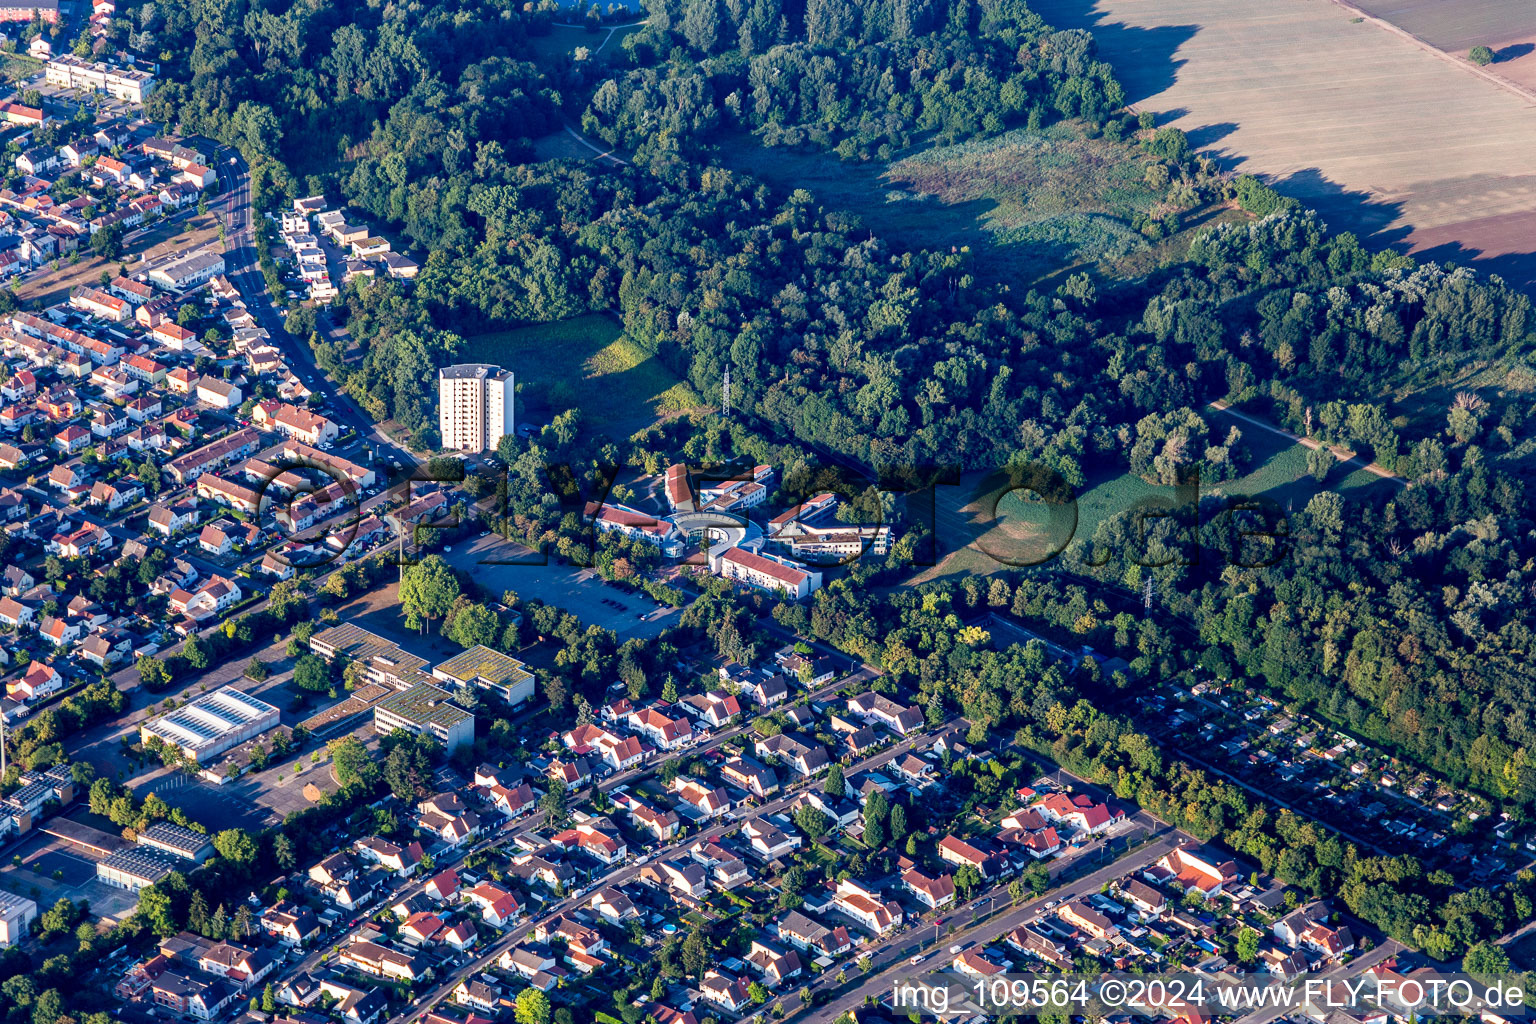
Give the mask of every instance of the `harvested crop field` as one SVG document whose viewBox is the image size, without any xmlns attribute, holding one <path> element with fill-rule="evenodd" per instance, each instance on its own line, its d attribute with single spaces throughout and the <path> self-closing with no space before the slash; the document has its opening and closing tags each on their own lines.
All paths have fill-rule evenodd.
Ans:
<svg viewBox="0 0 1536 1024">
<path fill-rule="evenodd" d="M 1486 45 L 1495 52 L 1495 61 L 1490 70 L 1522 86 L 1536 89 L 1536 6 L 1525 0 L 1386 0 L 1351 0 L 1354 6 L 1367 13 L 1391 23 L 1431 45 L 1463 58 L 1475 45 Z"/>
<path fill-rule="evenodd" d="M 1055 25 L 1090 29 L 1138 108 L 1158 113 L 1189 134 L 1193 145 L 1234 169 L 1254 173 L 1322 212 L 1335 228 L 1353 230 L 1371 245 L 1400 247 L 1424 258 L 1469 262 L 1526 286 L 1536 282 L 1536 169 L 1527 156 L 1536 145 L 1536 105 L 1445 57 L 1323 0 L 1037 0 L 1032 6 Z M 1424 9 L 1450 25 L 1464 8 L 1498 7 L 1497 0 L 1475 0 L 1468 4 L 1422 1 Z M 1378 6 L 1414 6 L 1422 0 L 1374 0 Z"/>
</svg>

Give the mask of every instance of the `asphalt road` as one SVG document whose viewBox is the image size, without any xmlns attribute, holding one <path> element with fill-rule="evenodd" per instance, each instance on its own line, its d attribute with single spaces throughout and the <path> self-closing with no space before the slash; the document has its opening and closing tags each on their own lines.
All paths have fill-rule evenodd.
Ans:
<svg viewBox="0 0 1536 1024">
<path fill-rule="evenodd" d="M 252 205 L 249 170 L 240 154 L 230 147 L 218 148 L 215 161 L 225 192 L 223 203 L 227 214 L 225 259 L 228 279 L 238 288 L 248 308 L 307 386 L 325 396 L 331 418 L 358 431 L 359 435 L 372 441 L 383 455 L 392 456 L 408 467 L 416 462 L 412 453 L 394 443 L 379 431 L 373 421 L 317 365 L 305 339 L 294 338 L 285 328 L 285 314 L 271 301 L 255 248 L 254 219 L 258 216 Z M 334 341 L 345 334 L 320 310 L 326 336 Z"/>
<path fill-rule="evenodd" d="M 858 950 L 861 956 L 870 956 L 871 968 L 862 981 L 830 1001 L 806 1012 L 803 1021 L 831 1021 L 845 1011 L 863 1004 L 866 997 L 887 994 L 895 982 L 914 980 L 926 973 L 950 968 L 948 954 L 920 969 L 910 963 L 911 957 L 958 945 L 967 949 L 988 944 L 1044 913 L 1047 903 L 1057 904 L 1099 891 L 1105 884 L 1157 860 L 1189 838 L 1141 813 L 1134 817 L 1138 824 L 1159 828 L 1155 840 L 1133 852 L 1132 857 L 1115 860 L 1036 899 L 1029 900 L 979 924 L 944 935 L 928 925 L 910 928 L 878 943 Z M 990 913 L 992 900 L 1007 901 L 1006 889 L 1001 887 L 958 908 L 946 909 L 941 916 L 950 922 L 980 908 Z M 835 977 L 823 973 L 810 986 L 813 992 L 835 987 Z"/>
</svg>

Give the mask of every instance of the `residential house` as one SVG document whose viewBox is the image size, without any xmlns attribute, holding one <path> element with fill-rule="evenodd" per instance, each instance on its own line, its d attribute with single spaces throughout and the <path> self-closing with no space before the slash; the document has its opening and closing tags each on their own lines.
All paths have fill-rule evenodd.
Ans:
<svg viewBox="0 0 1536 1024">
<path fill-rule="evenodd" d="M 881 724 L 902 737 L 924 728 L 925 720 L 921 710 L 914 706 L 904 706 L 883 695 L 871 691 L 849 699 L 847 705 L 848 712 L 866 722 Z"/>
<path fill-rule="evenodd" d="M 899 904 L 885 900 L 878 891 L 854 879 L 844 879 L 838 883 L 833 902 L 835 907 L 866 929 L 877 935 L 884 935 L 902 924 L 904 917 Z"/>
<path fill-rule="evenodd" d="M 1095 801 L 1084 794 L 1069 795 L 1055 792 L 1043 796 L 1030 805 L 1048 822 L 1069 825 L 1078 830 L 1094 834 L 1102 834 L 1124 819 L 1124 812 Z"/>
<path fill-rule="evenodd" d="M 937 853 L 941 860 L 958 868 L 967 866 L 973 868 L 985 879 L 993 873 L 994 855 L 990 850 L 981 849 L 971 843 L 950 834 L 941 839 L 937 845 Z"/>
<path fill-rule="evenodd" d="M 936 909 L 954 903 L 956 896 L 956 891 L 951 874 L 943 874 L 931 878 L 915 868 L 910 868 L 901 876 L 902 886 L 920 902 L 931 909 Z"/>
<path fill-rule="evenodd" d="M 773 770 L 752 758 L 742 755 L 727 760 L 721 767 L 721 774 L 724 781 L 760 799 L 765 798 L 778 791 L 780 787 L 777 777 Z"/>
<path fill-rule="evenodd" d="M 1221 858 L 1212 851 L 1186 845 L 1166 855 L 1144 873 L 1152 881 L 1175 886 L 1184 892 L 1196 890 L 1208 897 L 1221 893 L 1225 887 L 1238 881 L 1240 876 L 1235 861 Z"/>
<path fill-rule="evenodd" d="M 661 750 L 670 751 L 684 747 L 693 742 L 694 736 L 691 722 L 685 717 L 668 715 L 657 708 L 651 707 L 634 711 L 629 715 L 628 724 L 630 728 L 644 737 Z"/>
<path fill-rule="evenodd" d="M 809 743 L 788 734 L 757 738 L 754 747 L 757 757 L 763 759 L 776 758 L 802 777 L 812 776 L 830 764 L 830 757 L 825 748 L 818 743 Z"/>
<path fill-rule="evenodd" d="M 747 839 L 751 850 L 758 858 L 766 862 L 787 856 L 802 845 L 804 838 L 797 832 L 787 831 L 762 818 L 754 818 L 744 823 L 741 830 L 743 837 Z"/>
</svg>

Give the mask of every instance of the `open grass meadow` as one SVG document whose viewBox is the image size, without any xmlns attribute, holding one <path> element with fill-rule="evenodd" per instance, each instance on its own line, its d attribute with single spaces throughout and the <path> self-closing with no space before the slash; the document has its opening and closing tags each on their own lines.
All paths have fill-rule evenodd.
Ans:
<svg viewBox="0 0 1536 1024">
<path fill-rule="evenodd" d="M 552 415 L 571 407 L 580 408 L 585 426 L 617 436 L 628 436 L 661 418 L 698 408 L 702 404 L 695 391 L 624 334 L 617 320 L 603 314 L 591 314 L 556 323 L 530 326 L 469 337 L 460 357 L 462 361 L 495 363 L 515 372 L 527 416 Z"/>
<path fill-rule="evenodd" d="M 1220 216 L 1243 216 L 1235 211 L 1196 209 L 1185 212 L 1179 233 L 1157 241 L 1132 228 L 1132 218 L 1167 213 L 1165 188 L 1151 186 L 1146 178 L 1148 159 L 1121 143 L 1089 138 L 1077 122 L 1062 122 L 1037 131 L 1017 129 L 992 139 L 923 149 L 888 164 L 846 162 L 829 153 L 763 147 L 754 136 L 738 135 L 722 141 L 721 162 L 767 182 L 783 195 L 799 187 L 810 191 L 823 207 L 853 212 L 897 245 L 932 249 L 966 245 L 978 253 L 977 274 L 993 281 L 1025 286 L 1049 284 L 1054 278 L 1082 269 L 1117 277 L 1140 276 L 1182 256 L 1193 233 Z"/>
<path fill-rule="evenodd" d="M 639 24 L 604 25 L 596 31 L 591 31 L 583 24 L 557 24 L 552 25 L 546 34 L 529 36 L 529 45 L 535 59 L 541 61 L 554 58 L 573 57 L 580 48 L 587 51 L 587 60 L 596 57 L 600 59 L 611 48 L 618 49 L 626 36 L 638 30 Z M 568 15 L 578 21 L 582 18 L 579 13 Z"/>
<path fill-rule="evenodd" d="M 990 498 L 973 501 L 974 478 L 967 478 L 951 499 L 951 507 L 936 510 L 936 525 L 948 553 L 939 564 L 916 575 L 908 582 L 919 583 L 958 574 L 985 574 L 1008 568 L 990 553 L 1006 553 L 1025 560 L 1061 548 L 1066 539 L 1065 520 L 1053 517 L 1049 507 L 1023 492 L 1013 492 L 995 500 Z M 1201 497 L 1266 497 L 1288 511 L 1299 510 L 1324 487 L 1348 497 L 1361 497 L 1375 489 L 1397 488 L 1396 484 L 1364 471 L 1337 465 L 1320 484 L 1307 471 L 1307 448 L 1278 435 L 1237 423 L 1243 434 L 1243 444 L 1247 450 L 1249 471 L 1238 479 L 1201 485 Z M 1151 484 L 1129 473 L 1107 468 L 1089 472 L 1088 485 L 1076 495 L 1077 519 L 1071 538 L 1092 538 L 1100 523 L 1148 501 L 1176 500 L 1175 489 Z M 1209 414 L 1219 423 L 1223 414 L 1212 409 Z"/>
</svg>

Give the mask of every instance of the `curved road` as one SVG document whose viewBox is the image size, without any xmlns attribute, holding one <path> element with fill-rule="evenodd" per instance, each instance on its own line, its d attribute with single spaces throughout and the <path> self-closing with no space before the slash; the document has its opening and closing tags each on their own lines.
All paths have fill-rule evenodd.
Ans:
<svg viewBox="0 0 1536 1024">
<path fill-rule="evenodd" d="M 371 441 L 382 455 L 391 456 L 406 466 L 414 465 L 417 457 L 382 434 L 371 418 L 318 367 L 305 339 L 297 339 L 286 330 L 284 313 L 273 302 L 260 269 L 255 243 L 254 224 L 257 214 L 252 204 L 249 168 L 235 149 L 223 145 L 217 149 L 215 163 L 225 192 L 223 202 L 226 213 L 225 258 L 228 279 L 236 286 L 251 313 L 271 336 L 271 343 L 285 354 L 290 365 L 307 386 L 325 398 L 329 417 L 344 426 L 354 427 L 360 436 Z M 328 322 L 323 310 L 319 310 L 321 327 L 329 337 L 337 337 L 339 329 Z M 375 464 L 376 473 L 386 468 Z"/>
</svg>

